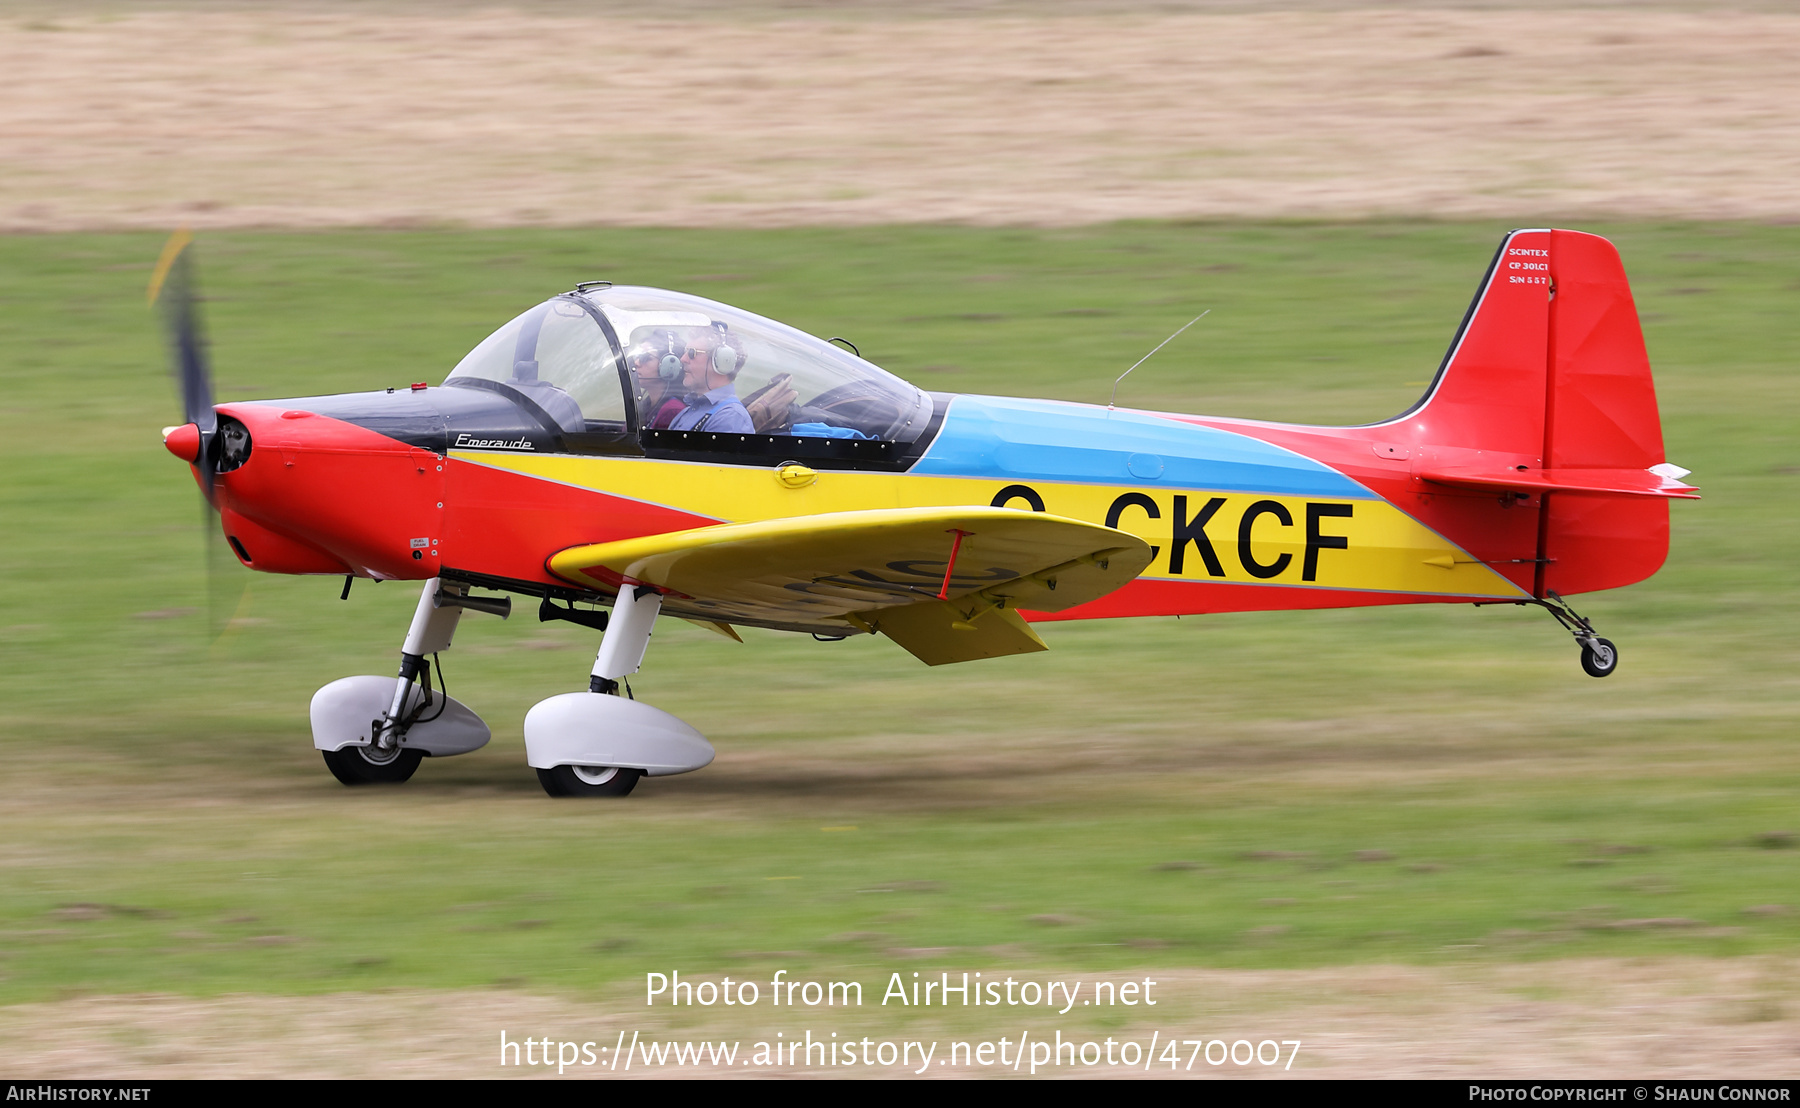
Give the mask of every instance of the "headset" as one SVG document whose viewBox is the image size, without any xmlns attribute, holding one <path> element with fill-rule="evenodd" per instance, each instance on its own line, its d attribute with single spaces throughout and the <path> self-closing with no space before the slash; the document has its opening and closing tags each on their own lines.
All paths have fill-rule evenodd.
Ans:
<svg viewBox="0 0 1800 1108">
<path fill-rule="evenodd" d="M 735 344 L 735 335 L 728 344 L 727 339 L 728 325 L 719 321 L 713 321 L 711 326 L 717 330 L 717 344 L 712 351 L 711 368 L 721 375 L 734 379 L 741 366 L 741 358 Z"/>
<path fill-rule="evenodd" d="M 678 381 L 682 376 L 683 371 L 681 353 L 684 348 L 677 334 L 672 331 L 665 331 L 660 344 L 664 348 L 658 364 L 658 375 L 662 380 L 670 382 Z"/>
</svg>

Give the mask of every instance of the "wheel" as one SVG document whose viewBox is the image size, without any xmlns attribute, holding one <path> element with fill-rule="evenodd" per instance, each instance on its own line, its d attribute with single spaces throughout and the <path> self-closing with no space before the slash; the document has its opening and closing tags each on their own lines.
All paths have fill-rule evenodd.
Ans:
<svg viewBox="0 0 1800 1108">
<path fill-rule="evenodd" d="M 1592 677 L 1600 678 L 1608 676 L 1616 670 L 1619 658 L 1617 648 L 1609 639 L 1597 638 L 1592 646 L 1584 643 L 1581 650 L 1581 665 L 1585 672 Z"/>
<path fill-rule="evenodd" d="M 396 784 L 405 782 L 414 774 L 423 756 L 420 750 L 400 749 L 381 761 L 371 757 L 372 748 L 364 746 L 347 746 L 336 751 L 322 751 L 325 762 L 333 775 L 346 786 L 373 784 Z"/>
<path fill-rule="evenodd" d="M 642 775 L 641 770 L 609 767 L 560 765 L 549 769 L 538 769 L 537 774 L 546 793 L 553 797 L 623 797 L 632 792 Z"/>
</svg>

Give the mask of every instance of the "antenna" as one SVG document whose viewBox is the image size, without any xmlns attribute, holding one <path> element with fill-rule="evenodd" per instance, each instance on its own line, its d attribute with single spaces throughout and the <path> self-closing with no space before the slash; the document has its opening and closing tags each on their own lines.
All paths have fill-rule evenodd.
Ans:
<svg viewBox="0 0 1800 1108">
<path fill-rule="evenodd" d="M 1198 315 L 1180 328 L 1123 373 L 1117 378 L 1110 398 L 1108 407 L 1111 412 L 1116 406 L 1116 396 L 1119 385 L 1127 375 L 1141 365 L 1170 342 L 1210 312 L 1210 308 Z"/>
</svg>

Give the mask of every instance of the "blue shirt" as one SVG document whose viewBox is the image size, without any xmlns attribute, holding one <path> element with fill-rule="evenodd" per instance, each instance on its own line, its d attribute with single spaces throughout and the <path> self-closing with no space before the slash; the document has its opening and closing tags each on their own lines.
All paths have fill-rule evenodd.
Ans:
<svg viewBox="0 0 1800 1108">
<path fill-rule="evenodd" d="M 729 382 L 700 396 L 687 398 L 687 408 L 677 415 L 669 428 L 677 431 L 702 430 L 720 433 L 755 433 L 755 427 L 749 413 L 735 393 L 735 384 Z"/>
</svg>

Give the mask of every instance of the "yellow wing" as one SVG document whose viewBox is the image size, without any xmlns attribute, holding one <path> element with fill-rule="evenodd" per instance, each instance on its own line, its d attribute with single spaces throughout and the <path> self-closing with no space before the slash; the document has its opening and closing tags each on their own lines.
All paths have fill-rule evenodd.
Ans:
<svg viewBox="0 0 1800 1108">
<path fill-rule="evenodd" d="M 935 507 L 842 512 L 709 527 L 563 550 L 548 559 L 550 571 L 583 587 L 612 591 L 625 583 L 652 586 L 665 593 L 665 609 L 686 618 L 843 632 L 845 623 L 864 631 L 882 631 L 931 664 L 1044 648 L 1041 642 L 1009 608 L 1058 611 L 1105 595 L 1136 577 L 1152 560 L 1149 545 L 1125 532 L 1073 519 L 1007 508 Z M 917 606 L 902 617 L 891 610 Z"/>
</svg>

